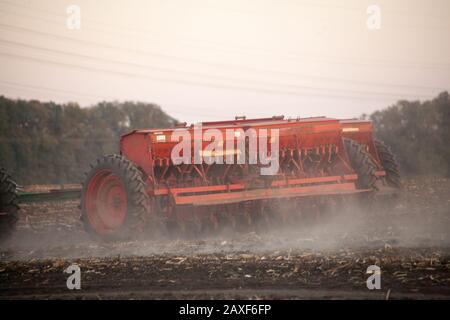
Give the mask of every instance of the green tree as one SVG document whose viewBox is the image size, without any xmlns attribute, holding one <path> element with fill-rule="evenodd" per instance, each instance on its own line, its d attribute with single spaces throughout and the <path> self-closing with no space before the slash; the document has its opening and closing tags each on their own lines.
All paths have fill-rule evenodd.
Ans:
<svg viewBox="0 0 450 320">
<path fill-rule="evenodd" d="M 418 102 L 420 101 L 400 101 L 384 110 L 374 112 L 370 117 L 373 122 L 377 136 L 388 144 L 397 155 L 402 168 L 405 173 L 422 174 L 450 175 L 450 151 L 447 144 L 450 140 L 450 99 L 447 92 L 443 92 L 436 98 L 430 101 Z"/>
<path fill-rule="evenodd" d="M 139 128 L 171 127 L 176 121 L 162 111 L 160 107 L 154 104 L 134 102 L 103 102 L 88 108 L 82 108 L 74 103 L 62 104 L 50 103 L 44 103 L 37 101 L 13 100 L 0 96 L 0 165 L 6 167 L 21 184 L 78 182 L 82 180 L 83 173 L 94 160 L 104 154 L 118 152 L 120 135 L 128 131 Z"/>
</svg>

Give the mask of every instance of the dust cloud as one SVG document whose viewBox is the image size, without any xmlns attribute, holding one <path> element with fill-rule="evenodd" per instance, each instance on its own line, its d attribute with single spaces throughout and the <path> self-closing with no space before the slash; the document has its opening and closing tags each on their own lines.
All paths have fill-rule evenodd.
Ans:
<svg viewBox="0 0 450 320">
<path fill-rule="evenodd" d="M 435 247 L 450 247 L 450 181 L 442 178 L 420 178 L 408 179 L 398 199 L 393 200 L 385 197 L 378 197 L 370 207 L 355 200 L 321 211 L 321 216 L 284 223 L 273 223 L 253 231 L 241 232 L 225 230 L 214 235 L 206 235 L 191 239 L 176 233 L 168 237 L 153 239 L 150 235 L 138 240 L 112 243 L 95 241 L 83 231 L 76 202 L 44 205 L 38 204 L 23 208 L 18 229 L 8 242 L 0 246 L 0 261 L 63 258 L 152 256 L 157 255 L 184 255 L 242 253 L 286 253 L 303 251 L 324 252 L 347 250 L 359 250 L 377 248 L 410 247 L 420 248 Z M 289 215 L 289 209 L 283 208 Z"/>
</svg>

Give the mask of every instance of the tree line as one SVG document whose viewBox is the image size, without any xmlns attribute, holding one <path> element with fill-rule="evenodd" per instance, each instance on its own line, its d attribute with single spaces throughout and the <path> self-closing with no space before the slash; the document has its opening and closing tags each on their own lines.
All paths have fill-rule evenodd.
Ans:
<svg viewBox="0 0 450 320">
<path fill-rule="evenodd" d="M 115 102 L 102 102 L 87 108 L 82 108 L 75 103 L 61 104 L 10 99 L 0 96 L 0 166 L 6 167 L 19 184 L 74 183 L 82 181 L 84 172 L 89 168 L 89 164 L 105 154 L 118 152 L 120 135 L 133 129 L 140 128 L 171 127 L 176 121 L 155 104 L 128 102 L 121 103 Z"/>
<path fill-rule="evenodd" d="M 157 105 L 148 103 L 130 102 L 102 102 L 87 108 L 82 108 L 75 103 L 59 104 L 51 102 L 45 103 L 34 100 L 13 100 L 0 95 L 0 166 L 6 167 L 20 184 L 71 183 L 81 181 L 90 163 L 105 154 L 118 152 L 120 135 L 133 129 L 140 128 L 173 127 L 176 120 L 168 115 Z M 397 157 L 404 174 L 429 174 L 450 176 L 450 149 L 447 145 L 450 141 L 450 97 L 446 91 L 429 101 L 400 101 L 387 108 L 362 117 L 371 119 L 374 125 L 376 136 L 390 146 Z"/>
<path fill-rule="evenodd" d="M 444 176 L 450 176 L 450 98 L 448 92 L 443 92 L 433 99 L 428 101 L 409 101 L 403 100 L 383 110 L 377 111 L 371 114 L 369 118 L 373 121 L 376 136 L 388 144 L 396 155 L 401 169 L 404 174 L 424 174 Z"/>
</svg>

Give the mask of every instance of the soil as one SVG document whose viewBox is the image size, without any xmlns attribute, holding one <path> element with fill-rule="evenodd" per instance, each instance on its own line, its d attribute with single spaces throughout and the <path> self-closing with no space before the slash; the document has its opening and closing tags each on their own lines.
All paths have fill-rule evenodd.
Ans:
<svg viewBox="0 0 450 320">
<path fill-rule="evenodd" d="M 96 242 L 85 233 L 79 220 L 78 201 L 28 204 L 21 208 L 18 229 L 10 240 L 0 246 L 0 299 L 208 299 L 212 298 L 283 299 L 450 299 L 450 180 L 436 177 L 415 177 L 404 180 L 404 188 L 396 201 L 379 198 L 375 206 L 363 209 L 351 205 L 346 209 L 313 223 L 274 227 L 269 230 L 250 232 L 227 231 L 213 236 L 202 236 L 194 239 L 176 235 L 170 238 L 156 239 L 150 236 L 127 242 Z M 68 290 L 66 284 L 68 275 L 63 271 L 74 262 L 81 267 L 81 290 Z M 372 265 L 381 267 L 381 289 L 369 290 L 366 285 L 367 268 Z M 27 191 L 46 190 L 46 186 L 27 187 Z"/>
</svg>

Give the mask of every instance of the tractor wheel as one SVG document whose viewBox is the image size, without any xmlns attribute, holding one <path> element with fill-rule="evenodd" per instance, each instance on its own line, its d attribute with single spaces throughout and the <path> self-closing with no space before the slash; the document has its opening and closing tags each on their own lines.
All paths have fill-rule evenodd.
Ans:
<svg viewBox="0 0 450 320">
<path fill-rule="evenodd" d="M 381 162 L 381 164 L 386 173 L 386 180 L 387 184 L 391 187 L 397 188 L 401 188 L 401 182 L 399 166 L 397 162 L 394 154 L 392 153 L 390 148 L 383 142 L 375 139 L 374 141 L 377 152 Z"/>
<path fill-rule="evenodd" d="M 151 206 L 150 198 L 146 190 L 143 174 L 131 161 L 120 155 L 107 155 L 97 160 L 96 165 L 88 172 L 82 189 L 81 208 L 82 213 L 81 216 L 86 230 L 97 238 L 105 240 L 117 240 L 130 238 L 143 229 L 147 221 L 147 217 L 150 212 Z"/>
<path fill-rule="evenodd" d="M 7 239 L 13 231 L 18 218 L 17 219 L 17 214 L 19 207 L 17 204 L 17 184 L 12 180 L 10 175 L 6 171 L 6 170 L 0 167 L 0 240 L 2 241 Z"/>
<path fill-rule="evenodd" d="M 356 184 L 359 189 L 370 189 L 375 190 L 377 189 L 376 184 L 377 180 L 376 171 L 377 166 L 370 155 L 366 150 L 364 146 L 351 139 L 345 138 L 343 140 L 350 162 L 350 164 L 357 174 L 358 175 L 358 179 Z"/>
</svg>

